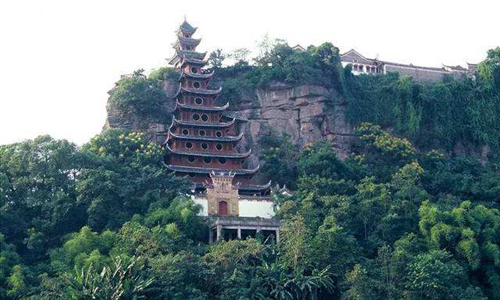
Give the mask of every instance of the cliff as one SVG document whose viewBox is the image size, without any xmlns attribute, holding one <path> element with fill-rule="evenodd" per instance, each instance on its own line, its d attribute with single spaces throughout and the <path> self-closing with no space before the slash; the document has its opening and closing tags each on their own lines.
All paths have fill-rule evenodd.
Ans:
<svg viewBox="0 0 500 300">
<path fill-rule="evenodd" d="M 275 82 L 264 89 L 257 89 L 240 95 L 240 99 L 229 108 L 228 113 L 237 117 L 241 120 L 240 127 L 245 133 L 243 140 L 239 145 L 246 149 L 252 148 L 251 164 L 258 164 L 260 148 L 259 143 L 261 137 L 268 135 L 272 132 L 277 134 L 286 133 L 290 136 L 292 143 L 297 144 L 301 147 L 319 140 L 330 140 L 334 148 L 340 157 L 345 158 L 348 154 L 352 137 L 352 128 L 345 119 L 345 101 L 336 91 L 317 85 L 309 85 L 293 86 Z M 151 139 L 158 143 L 163 143 L 175 100 L 171 98 L 175 91 L 176 85 L 174 81 L 166 80 L 163 87 L 168 97 L 161 106 L 162 114 L 166 117 L 163 121 L 152 117 L 138 114 L 132 109 L 119 108 L 108 101 L 107 108 L 107 117 L 104 128 L 120 128 L 143 132 L 149 135 Z"/>
</svg>

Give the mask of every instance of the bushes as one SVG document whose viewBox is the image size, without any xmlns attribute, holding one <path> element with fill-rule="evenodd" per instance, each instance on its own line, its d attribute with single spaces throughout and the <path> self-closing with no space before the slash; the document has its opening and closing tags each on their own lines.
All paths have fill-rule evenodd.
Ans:
<svg viewBox="0 0 500 300">
<path fill-rule="evenodd" d="M 110 100 L 112 104 L 116 105 L 121 108 L 132 108 L 141 115 L 146 116 L 152 116 L 159 117 L 158 114 L 160 105 L 166 100 L 166 95 L 162 88 L 161 82 L 156 79 L 161 76 L 162 72 L 155 73 L 153 78 L 146 78 L 142 73 L 142 71 L 137 71 L 130 77 L 125 77 L 119 80 L 116 84 L 116 86 L 112 91 Z"/>
<path fill-rule="evenodd" d="M 498 60 L 498 50 L 490 50 L 488 59 L 480 64 L 477 82 L 470 79 L 455 80 L 451 78 L 438 83 L 414 83 L 411 78 L 394 74 L 371 76 L 366 75 L 356 76 L 346 72 L 345 88 L 348 102 L 347 111 L 347 119 L 355 125 L 365 122 L 369 122 L 386 127 L 392 127 L 399 134 L 405 135 L 415 142 L 418 147 L 429 148 L 442 148 L 450 151 L 459 142 L 476 145 L 488 145 L 494 149 L 499 149 L 500 143 L 500 90 L 492 88 L 495 84 L 493 73 L 498 69 L 495 65 Z"/>
</svg>

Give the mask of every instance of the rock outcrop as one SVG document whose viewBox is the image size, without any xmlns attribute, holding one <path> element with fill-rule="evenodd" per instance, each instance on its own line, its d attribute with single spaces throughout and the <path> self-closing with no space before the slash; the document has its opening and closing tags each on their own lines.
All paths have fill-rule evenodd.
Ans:
<svg viewBox="0 0 500 300">
<path fill-rule="evenodd" d="M 273 83 L 267 88 L 254 90 L 249 93 L 242 94 L 240 100 L 230 106 L 228 113 L 236 116 L 242 120 L 240 127 L 245 133 L 242 145 L 247 149 L 252 148 L 252 155 L 250 160 L 253 165 L 258 164 L 261 138 L 272 133 L 279 134 L 286 133 L 291 137 L 291 142 L 301 147 L 319 140 L 330 140 L 339 157 L 345 158 L 348 154 L 352 138 L 353 129 L 345 119 L 345 100 L 334 90 L 328 89 L 322 86 L 314 85 L 291 86 L 280 83 Z M 164 141 L 166 130 L 170 124 L 168 120 L 162 122 L 146 116 L 140 116 L 131 109 L 127 110 L 116 107 L 108 102 L 107 109 L 108 114 L 104 128 L 122 128 L 146 133 L 155 142 L 160 143 Z M 168 98 L 162 109 L 165 115 L 170 117 L 174 102 L 173 98 Z M 163 88 L 170 97 L 175 93 L 175 82 L 166 81 Z"/>
<path fill-rule="evenodd" d="M 261 137 L 274 133 L 278 134 L 285 133 L 290 136 L 291 142 L 301 147 L 320 140 L 330 140 L 334 148 L 340 157 L 345 158 L 348 154 L 352 137 L 352 128 L 345 119 L 345 103 L 340 95 L 334 90 L 329 90 L 322 86 L 313 85 L 291 86 L 279 83 L 274 83 L 265 89 L 257 89 L 253 95 L 243 95 L 242 99 L 231 108 L 234 113 L 246 120 L 242 127 L 245 131 L 243 144 L 252 149 L 254 153 L 259 153 Z M 258 156 L 254 155 L 253 160 L 256 161 Z"/>
</svg>

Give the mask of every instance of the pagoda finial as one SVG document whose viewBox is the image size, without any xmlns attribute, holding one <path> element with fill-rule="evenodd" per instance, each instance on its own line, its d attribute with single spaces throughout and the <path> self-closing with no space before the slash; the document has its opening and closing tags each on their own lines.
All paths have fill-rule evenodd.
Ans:
<svg viewBox="0 0 500 300">
<path fill-rule="evenodd" d="M 187 14 L 184 14 L 184 20 L 186 23 L 187 19 Z"/>
</svg>

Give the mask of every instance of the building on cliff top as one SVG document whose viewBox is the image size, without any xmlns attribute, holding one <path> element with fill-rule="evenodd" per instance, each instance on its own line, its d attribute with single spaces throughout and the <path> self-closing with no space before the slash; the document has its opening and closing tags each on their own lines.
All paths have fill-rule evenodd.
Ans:
<svg viewBox="0 0 500 300">
<path fill-rule="evenodd" d="M 412 64 L 404 64 L 378 60 L 377 58 L 374 59 L 365 57 L 355 50 L 353 49 L 345 53 L 341 54 L 341 62 L 343 66 L 351 65 L 353 74 L 357 75 L 362 74 L 369 74 L 373 75 L 380 74 L 386 74 L 390 72 L 396 72 L 402 75 L 411 76 L 415 82 L 441 82 L 445 76 L 451 76 L 457 79 L 464 77 L 474 78 L 476 69 L 476 64 L 467 63 L 467 69 L 460 66 L 448 66 L 444 65 L 440 68 L 416 66 Z"/>
<path fill-rule="evenodd" d="M 279 222 L 274 219 L 274 204 L 270 195 L 270 182 L 264 185 L 252 183 L 252 177 L 259 170 L 259 166 L 250 167 L 246 161 L 251 151 L 240 151 L 239 142 L 244 134 L 239 129 L 245 121 L 225 114 L 228 104 L 218 106 L 216 101 L 222 89 L 212 89 L 210 83 L 213 73 L 206 70 L 206 52 L 197 52 L 196 48 L 202 40 L 192 37 L 197 29 L 184 20 L 177 31 L 177 41 L 173 46 L 175 53 L 168 63 L 180 69 L 178 89 L 174 97 L 175 105 L 172 122 L 168 130 L 165 143 L 167 168 L 181 176 L 188 176 L 193 185 L 193 200 L 202 206 L 201 214 L 209 220 L 210 233 L 209 240 L 244 238 L 254 236 L 259 232 L 265 236 L 274 235 L 276 240 L 279 238 Z"/>
</svg>

